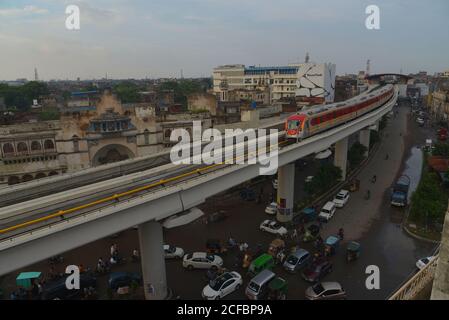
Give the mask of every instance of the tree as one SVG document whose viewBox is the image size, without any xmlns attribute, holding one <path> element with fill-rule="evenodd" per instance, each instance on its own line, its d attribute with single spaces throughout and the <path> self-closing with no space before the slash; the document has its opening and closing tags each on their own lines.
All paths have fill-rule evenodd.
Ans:
<svg viewBox="0 0 449 320">
<path fill-rule="evenodd" d="M 449 144 L 440 142 L 435 144 L 434 147 L 432 154 L 435 156 L 438 156 L 449 157 Z"/>
<path fill-rule="evenodd" d="M 135 84 L 131 82 L 125 81 L 127 82 L 122 82 L 113 87 L 113 91 L 121 101 L 123 103 L 135 103 L 140 101 L 140 97 L 139 94 L 140 88 Z"/>
<path fill-rule="evenodd" d="M 322 193 L 326 191 L 334 185 L 337 181 L 341 179 L 342 175 L 342 172 L 340 168 L 335 166 L 327 163 L 322 165 L 319 169 L 317 173 L 313 178 L 311 182 L 306 183 L 305 187 L 305 191 L 309 194 L 317 194 Z"/>
<path fill-rule="evenodd" d="M 356 167 L 364 160 L 367 149 L 365 146 L 358 142 L 355 142 L 351 147 L 348 153 L 348 160 L 351 168 L 355 168 Z"/>
<path fill-rule="evenodd" d="M 447 196 L 440 186 L 439 178 L 436 173 L 430 172 L 426 172 L 423 176 L 418 187 L 412 196 L 412 202 L 410 216 L 412 220 L 426 225 L 432 222 L 443 222 L 444 217 L 447 206 Z"/>
</svg>

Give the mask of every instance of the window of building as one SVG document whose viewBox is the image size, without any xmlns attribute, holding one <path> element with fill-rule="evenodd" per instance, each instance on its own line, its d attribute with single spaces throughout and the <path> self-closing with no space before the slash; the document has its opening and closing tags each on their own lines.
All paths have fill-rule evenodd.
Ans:
<svg viewBox="0 0 449 320">
<path fill-rule="evenodd" d="M 28 152 L 28 147 L 26 143 L 24 142 L 20 142 L 17 144 L 17 148 L 18 152 Z"/>
<path fill-rule="evenodd" d="M 10 143 L 5 143 L 3 146 L 3 153 L 5 154 L 9 154 L 14 153 L 14 148 L 12 144 Z"/>
<path fill-rule="evenodd" d="M 38 141 L 32 141 L 31 144 L 31 151 L 40 151 L 42 148 L 41 143 Z"/>
<path fill-rule="evenodd" d="M 52 140 L 45 140 L 44 145 L 44 149 L 47 150 L 51 150 L 55 148 L 54 143 Z"/>
</svg>

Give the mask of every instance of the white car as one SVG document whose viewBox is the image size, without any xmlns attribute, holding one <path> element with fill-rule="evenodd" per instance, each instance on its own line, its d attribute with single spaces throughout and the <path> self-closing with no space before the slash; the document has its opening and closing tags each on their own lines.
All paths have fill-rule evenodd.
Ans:
<svg viewBox="0 0 449 320">
<path fill-rule="evenodd" d="M 264 220 L 260 225 L 260 229 L 261 231 L 265 231 L 269 233 L 274 234 L 281 236 L 283 236 L 287 234 L 287 229 L 279 224 L 277 221 L 269 220 Z"/>
<path fill-rule="evenodd" d="M 416 262 L 416 267 L 420 270 L 422 270 L 434 257 L 435 256 L 430 256 L 428 257 L 427 257 L 420 259 Z"/>
<path fill-rule="evenodd" d="M 208 254 L 204 252 L 197 252 L 190 254 L 186 254 L 183 259 L 183 267 L 189 270 L 193 270 L 194 268 L 199 269 L 217 269 L 223 266 L 223 259 L 216 255 Z"/>
<path fill-rule="evenodd" d="M 276 215 L 278 211 L 278 206 L 276 202 L 273 202 L 271 203 L 266 207 L 265 212 L 266 213 L 270 215 Z"/>
<path fill-rule="evenodd" d="M 337 208 L 342 208 L 348 202 L 349 198 L 349 191 L 345 190 L 340 190 L 333 200 Z"/>
<path fill-rule="evenodd" d="M 334 202 L 328 201 L 323 207 L 320 212 L 318 216 L 319 219 L 324 220 L 327 222 L 328 221 L 332 218 L 335 213 L 336 209 L 336 206 Z"/>
<path fill-rule="evenodd" d="M 179 259 L 183 257 L 184 255 L 184 250 L 181 248 L 166 244 L 163 247 L 166 259 Z"/>
<path fill-rule="evenodd" d="M 278 188 L 278 179 L 274 179 L 272 182 L 273 187 L 276 191 Z"/>
<path fill-rule="evenodd" d="M 208 285 L 203 289 L 202 294 L 202 298 L 209 300 L 217 300 L 222 298 L 239 289 L 243 283 L 241 275 L 234 271 L 232 272 L 226 272 L 219 276 L 215 279 L 210 281 Z"/>
<path fill-rule="evenodd" d="M 425 121 L 423 118 L 419 117 L 418 117 L 416 121 L 419 125 L 424 125 Z"/>
<path fill-rule="evenodd" d="M 312 181 L 314 177 L 315 176 L 308 176 L 305 178 L 305 182 L 307 183 L 312 182 Z"/>
</svg>

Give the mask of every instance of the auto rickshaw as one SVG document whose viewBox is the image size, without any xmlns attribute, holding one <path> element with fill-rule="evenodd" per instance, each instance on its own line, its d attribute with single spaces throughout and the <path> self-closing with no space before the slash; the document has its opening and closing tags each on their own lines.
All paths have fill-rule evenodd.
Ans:
<svg viewBox="0 0 449 320">
<path fill-rule="evenodd" d="M 208 239 L 206 242 L 206 249 L 207 253 L 212 254 L 223 254 L 227 253 L 227 248 L 224 246 L 222 246 L 221 241 L 217 239 Z"/>
<path fill-rule="evenodd" d="M 268 254 L 269 254 L 274 257 L 276 257 L 278 253 L 284 250 L 285 248 L 285 241 L 281 239 L 274 239 L 270 244 L 268 250 Z"/>
<path fill-rule="evenodd" d="M 325 241 L 325 246 L 324 250 L 325 256 L 331 256 L 336 254 L 339 244 L 340 240 L 340 237 L 336 236 L 329 236 Z"/>
<path fill-rule="evenodd" d="M 269 282 L 268 289 L 268 297 L 267 295 L 268 300 L 286 300 L 286 295 L 288 287 L 288 282 L 284 279 L 280 277 L 275 278 Z"/>
<path fill-rule="evenodd" d="M 303 222 L 305 223 L 313 221 L 317 218 L 317 214 L 316 209 L 315 207 L 307 207 L 302 210 L 302 214 Z"/>
<path fill-rule="evenodd" d="M 361 245 L 358 242 L 352 241 L 348 243 L 347 248 L 346 256 L 348 262 L 355 260 L 359 257 Z"/>
<path fill-rule="evenodd" d="M 319 235 L 320 229 L 318 225 L 312 224 L 307 228 L 303 237 L 303 241 L 306 242 L 310 242 L 316 240 Z"/>
</svg>

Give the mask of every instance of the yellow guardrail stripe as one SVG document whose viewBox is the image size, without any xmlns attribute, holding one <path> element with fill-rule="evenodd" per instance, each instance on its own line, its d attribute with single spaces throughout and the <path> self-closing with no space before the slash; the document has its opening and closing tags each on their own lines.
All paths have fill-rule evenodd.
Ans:
<svg viewBox="0 0 449 320">
<path fill-rule="evenodd" d="M 186 173 L 173 177 L 161 180 L 157 182 L 130 190 L 94 201 L 83 205 L 68 209 L 59 211 L 55 213 L 19 224 L 6 228 L 0 230 L 0 234 L 2 234 L 19 229 L 41 222 L 49 220 L 53 218 L 58 217 L 78 211 L 84 209 L 100 204 L 114 200 L 118 199 L 121 197 L 131 195 L 137 193 L 141 191 L 147 190 L 166 183 L 174 181 L 193 175 L 193 174 L 202 172 L 221 165 L 226 164 L 226 163 L 213 164 L 202 168 L 196 169 Z M 270 146 L 270 150 L 275 147 L 283 144 L 288 141 L 281 141 L 280 143 Z M 234 160 L 238 160 L 237 156 Z"/>
</svg>

